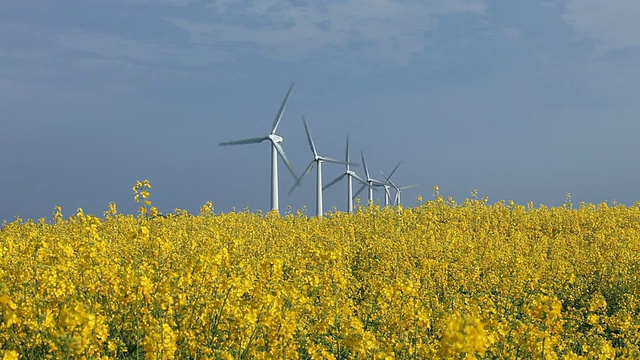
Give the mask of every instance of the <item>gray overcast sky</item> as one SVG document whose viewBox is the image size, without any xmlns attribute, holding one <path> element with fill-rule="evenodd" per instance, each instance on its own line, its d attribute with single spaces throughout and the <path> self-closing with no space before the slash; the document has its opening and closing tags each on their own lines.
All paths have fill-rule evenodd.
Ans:
<svg viewBox="0 0 640 360">
<path fill-rule="evenodd" d="M 460 202 L 475 189 L 492 202 L 502 200 L 558 206 L 570 192 L 574 203 L 612 201 L 631 204 L 640 199 L 640 172 L 637 157 L 640 105 L 640 1 L 634 0 L 497 1 L 493 0 L 331 0 L 320 2 L 301 0 L 100 0 L 63 2 L 4 0 L 0 16 L 0 219 L 51 217 L 55 204 L 68 216 L 79 207 L 99 216 L 113 200 L 122 212 L 135 212 L 131 188 L 136 180 L 151 179 L 153 203 L 164 213 L 180 208 L 194 213 L 209 199 L 217 211 L 269 209 L 269 144 L 219 147 L 219 142 L 266 135 L 290 82 L 297 82 L 279 128 L 285 150 L 299 174 L 311 157 L 300 115 L 305 114 L 320 153 L 342 159 L 346 133 L 351 134 L 353 158 L 363 149 L 373 174 L 391 170 L 399 160 L 403 162 L 393 178 L 401 185 L 417 183 L 421 186 L 403 192 L 403 204 L 415 207 L 418 193 L 430 200 L 434 184 Z M 305 206 L 313 213 L 315 178 L 310 175 L 290 198 L 286 195 L 294 180 L 280 162 L 281 209 Z M 325 191 L 325 209 L 346 209 L 345 183 Z M 344 168 L 327 164 L 323 169 L 326 184 Z"/>
</svg>

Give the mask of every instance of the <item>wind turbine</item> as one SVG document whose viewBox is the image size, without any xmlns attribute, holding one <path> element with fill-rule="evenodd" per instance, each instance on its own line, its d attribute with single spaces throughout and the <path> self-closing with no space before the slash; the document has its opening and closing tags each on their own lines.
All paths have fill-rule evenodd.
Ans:
<svg viewBox="0 0 640 360">
<path fill-rule="evenodd" d="M 347 175 L 348 186 L 347 187 L 347 197 L 348 199 L 347 210 L 350 214 L 353 210 L 353 178 L 355 178 L 363 184 L 366 184 L 366 181 L 359 177 L 355 172 L 350 169 L 350 164 L 349 141 L 349 137 L 347 134 L 346 143 L 346 153 L 345 157 L 346 171 L 333 180 L 328 184 L 323 187 L 323 190 L 326 189 L 340 181 Z"/>
<path fill-rule="evenodd" d="M 323 216 L 323 201 L 322 194 L 323 196 L 322 177 L 322 163 L 324 162 L 342 164 L 346 163 L 332 158 L 331 158 L 318 155 L 316 148 L 304 116 L 302 116 L 306 134 L 310 148 L 313 154 L 313 158 L 302 174 L 290 190 L 289 194 L 291 194 L 297 186 L 301 184 L 302 179 L 312 168 L 315 163 L 317 169 L 316 206 L 316 216 Z"/>
<path fill-rule="evenodd" d="M 398 168 L 400 166 L 401 162 L 399 162 L 392 171 L 389 176 L 387 176 L 381 171 L 380 173 L 382 174 L 386 181 L 383 185 L 385 190 L 385 201 L 384 205 L 387 206 L 389 205 L 390 195 L 389 187 L 393 186 L 390 180 L 391 178 Z M 397 189 L 396 192 L 397 194 Z"/>
<path fill-rule="evenodd" d="M 393 205 L 395 206 L 400 205 L 400 198 L 402 190 L 404 190 L 418 186 L 418 184 L 414 184 L 402 187 L 399 187 L 394 184 L 391 180 L 391 178 L 401 163 L 399 162 L 390 174 L 391 175 L 387 176 L 383 173 L 381 171 L 381 174 L 385 177 L 387 186 L 389 185 L 393 187 L 396 191 Z"/>
<path fill-rule="evenodd" d="M 390 182 L 392 185 L 396 190 L 395 198 L 394 203 L 395 206 L 401 205 L 400 201 L 401 199 L 401 192 L 404 190 L 418 186 L 418 184 L 414 184 L 402 187 L 398 187 L 395 185 L 390 181 Z"/>
<path fill-rule="evenodd" d="M 368 201 L 371 202 L 373 201 L 373 191 L 375 186 L 381 186 L 385 185 L 381 181 L 371 178 L 368 169 L 364 155 L 361 149 L 361 155 L 364 169 L 366 177 L 366 181 L 355 194 L 354 197 L 357 197 L 360 192 L 366 187 L 368 187 Z"/>
<path fill-rule="evenodd" d="M 273 123 L 271 132 L 266 136 L 250 138 L 234 141 L 220 143 L 219 146 L 236 145 L 260 143 L 267 140 L 271 142 L 271 199 L 271 209 L 278 211 L 279 207 L 278 178 L 278 154 L 282 158 L 289 170 L 297 181 L 298 178 L 282 147 L 283 138 L 276 134 L 277 129 L 286 106 L 291 92 L 295 83 L 292 83 L 289 88 L 277 114 Z"/>
</svg>

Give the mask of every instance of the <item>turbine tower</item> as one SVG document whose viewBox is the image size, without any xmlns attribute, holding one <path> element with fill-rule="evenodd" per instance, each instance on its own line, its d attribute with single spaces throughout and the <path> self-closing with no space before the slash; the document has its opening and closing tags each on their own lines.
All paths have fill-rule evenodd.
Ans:
<svg viewBox="0 0 640 360">
<path fill-rule="evenodd" d="M 307 124 L 306 119 L 302 116 L 306 134 L 310 148 L 313 154 L 313 158 L 302 174 L 297 180 L 289 192 L 290 195 L 297 186 L 301 184 L 302 179 L 312 168 L 315 163 L 317 169 L 316 192 L 316 216 L 323 216 L 323 201 L 322 194 L 323 196 L 322 177 L 322 163 L 324 162 L 342 164 L 346 163 L 332 158 L 331 158 L 318 155 L 316 148 Z"/>
<path fill-rule="evenodd" d="M 352 214 L 353 210 L 353 178 L 355 178 L 363 184 L 366 184 L 366 181 L 359 177 L 355 172 L 350 169 L 350 163 L 349 140 L 349 135 L 347 135 L 346 142 L 346 156 L 345 154 L 346 171 L 333 180 L 328 184 L 323 187 L 323 190 L 326 189 L 342 180 L 346 176 L 348 181 L 347 188 L 347 212 Z"/>
<path fill-rule="evenodd" d="M 278 174 L 278 155 L 282 158 L 289 170 L 296 180 L 298 180 L 298 178 L 282 147 L 283 138 L 276 134 L 277 129 L 288 101 L 291 92 L 295 83 L 292 83 L 289 88 L 276 116 L 272 126 L 271 132 L 266 136 L 250 138 L 234 141 L 219 143 L 220 146 L 247 144 L 261 143 L 268 140 L 271 144 L 271 205 L 271 209 L 279 212 Z"/>
<path fill-rule="evenodd" d="M 361 149 L 361 155 L 364 169 L 366 177 L 366 183 L 364 183 L 356 193 L 353 197 L 357 197 L 359 193 L 363 191 L 365 187 L 368 187 L 368 201 L 373 203 L 373 191 L 375 186 L 381 186 L 385 185 L 381 181 L 371 178 L 368 169 L 364 155 Z"/>
</svg>

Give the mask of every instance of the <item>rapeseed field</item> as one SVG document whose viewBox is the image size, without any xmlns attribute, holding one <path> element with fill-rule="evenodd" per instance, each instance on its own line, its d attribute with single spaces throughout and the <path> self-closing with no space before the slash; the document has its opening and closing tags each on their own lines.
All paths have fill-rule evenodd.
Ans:
<svg viewBox="0 0 640 360">
<path fill-rule="evenodd" d="M 537 359 L 640 359 L 640 206 L 579 204 L 552 208 L 472 198 L 459 204 L 438 195 L 414 208 L 362 206 L 353 214 L 335 212 L 322 219 L 296 214 L 215 213 L 210 201 L 194 217 L 181 210 L 170 216 L 159 216 L 149 199 L 149 182 L 139 182 L 133 189 L 142 206 L 138 215 L 118 214 L 115 204 L 101 217 L 86 214 L 80 209 L 66 220 L 58 208 L 53 222 L 19 220 L 4 224 L 0 234 L 0 359 L 70 358 L 103 359 Z"/>
</svg>

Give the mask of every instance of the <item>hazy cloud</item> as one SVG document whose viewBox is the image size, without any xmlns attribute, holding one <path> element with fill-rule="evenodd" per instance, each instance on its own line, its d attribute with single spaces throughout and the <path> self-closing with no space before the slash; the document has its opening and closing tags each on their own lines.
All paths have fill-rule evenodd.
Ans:
<svg viewBox="0 0 640 360">
<path fill-rule="evenodd" d="M 428 42 L 428 33 L 438 26 L 438 16 L 459 12 L 483 14 L 487 6 L 480 0 L 465 0 L 445 2 L 373 0 L 361 0 L 316 2 L 272 0 L 251 0 L 239 1 L 217 0 L 208 5 L 213 17 L 208 21 L 196 21 L 185 18 L 171 18 L 172 23 L 187 32 L 193 44 L 223 44 L 242 54 L 251 53 L 282 61 L 299 61 L 318 57 L 327 58 L 357 57 L 362 62 L 392 64 L 405 64 L 414 54 L 423 52 Z"/>
<path fill-rule="evenodd" d="M 203 45 L 186 46 L 182 43 L 167 41 L 150 41 L 135 39 L 129 39 L 115 35 L 94 35 L 75 30 L 62 34 L 58 38 L 60 44 L 67 48 L 93 54 L 106 59 L 118 59 L 133 60 L 144 63 L 152 63 L 161 64 L 165 63 L 191 66 L 196 65 L 203 65 L 228 60 L 230 55 L 222 51 L 218 51 L 212 47 Z"/>
<path fill-rule="evenodd" d="M 64 46 L 71 49 L 84 51 L 99 55 L 103 57 L 112 58 L 132 58 L 145 61 L 157 60 L 160 50 L 152 43 L 136 40 L 132 40 L 113 35 L 101 36 L 94 36 L 78 31 L 73 31 L 62 35 L 59 38 L 60 43 Z"/>
<path fill-rule="evenodd" d="M 614 50 L 619 50 L 640 47 L 640 4 L 637 0 L 614 0 L 610 1 L 592 0 L 568 0 L 563 18 L 581 35 L 595 42 L 597 52 L 601 54 Z"/>
</svg>

